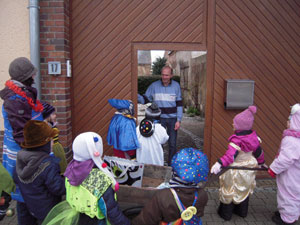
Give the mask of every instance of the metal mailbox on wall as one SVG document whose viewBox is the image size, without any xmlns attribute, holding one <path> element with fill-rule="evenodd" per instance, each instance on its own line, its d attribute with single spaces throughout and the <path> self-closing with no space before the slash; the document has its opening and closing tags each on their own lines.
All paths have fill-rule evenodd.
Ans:
<svg viewBox="0 0 300 225">
<path fill-rule="evenodd" d="M 254 86 L 255 82 L 253 80 L 233 79 L 227 79 L 229 80 L 225 80 L 225 93 L 226 97 L 224 105 L 225 105 L 225 109 L 244 109 L 251 105 L 253 105 L 254 99 Z"/>
</svg>

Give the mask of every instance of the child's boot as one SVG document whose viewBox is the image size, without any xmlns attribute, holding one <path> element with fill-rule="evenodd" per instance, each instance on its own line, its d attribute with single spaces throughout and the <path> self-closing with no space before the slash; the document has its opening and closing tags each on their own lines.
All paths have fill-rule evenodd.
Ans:
<svg viewBox="0 0 300 225">
<path fill-rule="evenodd" d="M 272 221 L 277 225 L 290 225 L 295 224 L 295 222 L 291 223 L 287 223 L 282 220 L 280 215 L 279 211 L 276 211 L 272 217 Z"/>
<path fill-rule="evenodd" d="M 4 216 L 5 217 L 7 210 L 9 206 L 9 201 L 10 203 L 11 199 L 10 195 L 3 191 L 2 192 L 2 196 L 0 198 L 0 221 L 3 220 Z"/>
<path fill-rule="evenodd" d="M 247 216 L 248 208 L 249 201 L 249 197 L 247 197 L 244 201 L 239 204 L 238 204 L 234 206 L 234 210 L 233 212 L 239 216 L 245 218 Z"/>
<path fill-rule="evenodd" d="M 232 217 L 232 213 L 234 208 L 234 204 L 233 203 L 227 204 L 225 204 L 223 203 L 221 201 L 218 209 L 218 212 L 219 216 L 225 220 L 229 221 Z"/>
</svg>

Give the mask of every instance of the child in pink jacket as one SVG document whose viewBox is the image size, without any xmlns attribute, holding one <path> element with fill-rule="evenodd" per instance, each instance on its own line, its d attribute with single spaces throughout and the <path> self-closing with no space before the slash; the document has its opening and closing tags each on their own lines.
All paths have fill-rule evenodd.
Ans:
<svg viewBox="0 0 300 225">
<path fill-rule="evenodd" d="M 228 138 L 229 142 L 227 152 L 211 167 L 211 173 L 217 174 L 221 171 L 221 167 L 234 166 L 253 168 L 258 166 L 258 164 L 264 164 L 264 154 L 262 149 L 260 146 L 260 139 L 252 128 L 254 120 L 254 115 L 256 112 L 256 106 L 251 106 L 234 117 L 233 122 L 234 134 Z M 230 220 L 232 216 L 232 212 L 242 217 L 246 217 L 248 211 L 249 195 L 252 194 L 256 184 L 255 180 L 256 172 L 252 170 L 240 170 L 230 169 L 219 177 L 220 187 L 219 192 L 220 204 L 218 210 L 218 214 L 225 220 Z"/>
<path fill-rule="evenodd" d="M 291 110 L 291 114 L 287 123 L 287 129 L 283 131 L 283 136 L 279 150 L 279 153 L 275 159 L 270 166 L 269 171 L 270 175 L 274 177 L 276 176 L 277 188 L 278 186 L 277 195 L 277 205 L 278 210 L 271 219 L 277 224 L 293 224 L 299 218 L 300 214 L 300 104 L 295 104 Z"/>
</svg>

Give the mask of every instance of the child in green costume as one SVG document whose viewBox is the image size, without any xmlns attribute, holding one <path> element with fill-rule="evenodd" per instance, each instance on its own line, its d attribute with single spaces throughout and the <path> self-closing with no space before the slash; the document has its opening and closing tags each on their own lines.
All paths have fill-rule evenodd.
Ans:
<svg viewBox="0 0 300 225">
<path fill-rule="evenodd" d="M 86 132 L 78 135 L 73 142 L 72 148 L 73 152 L 73 159 L 69 164 L 64 175 L 65 175 L 66 179 L 65 183 L 66 187 L 66 200 L 53 208 L 44 221 L 42 225 L 55 225 L 62 224 L 66 225 L 87 224 L 91 225 L 95 224 L 131 225 L 130 221 L 125 217 L 121 211 L 115 198 L 115 191 L 117 191 L 119 185 L 107 168 L 107 165 L 102 161 L 103 149 L 102 138 L 97 133 L 91 132 Z"/>
<path fill-rule="evenodd" d="M 9 206 L 9 202 L 11 201 L 10 193 L 15 191 L 15 183 L 14 183 L 12 178 L 5 168 L 3 166 L 1 162 L 0 165 L 0 175 L 1 179 L 0 186 L 0 222 L 5 216 Z"/>
</svg>

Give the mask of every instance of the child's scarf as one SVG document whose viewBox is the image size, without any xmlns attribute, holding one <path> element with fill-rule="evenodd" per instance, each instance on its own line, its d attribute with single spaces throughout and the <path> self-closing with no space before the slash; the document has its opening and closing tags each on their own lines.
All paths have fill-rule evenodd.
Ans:
<svg viewBox="0 0 300 225">
<path fill-rule="evenodd" d="M 81 162 L 73 159 L 69 164 L 66 169 L 64 176 L 68 178 L 71 185 L 76 186 L 80 185 L 88 176 L 90 172 L 94 166 L 95 165 L 92 159 L 91 159 Z"/>
<path fill-rule="evenodd" d="M 43 110 L 43 106 L 39 100 L 36 100 L 36 104 L 34 104 L 34 102 L 32 98 L 28 97 L 24 91 L 22 91 L 22 89 L 16 85 L 10 80 L 8 80 L 7 82 L 6 80 L 5 86 L 6 86 L 15 93 L 20 96 L 26 99 L 28 103 L 34 111 L 38 112 L 42 112 Z"/>
<path fill-rule="evenodd" d="M 198 185 L 197 184 L 189 182 L 187 182 L 181 179 L 180 178 L 175 172 L 173 172 L 172 177 L 169 182 L 169 186 L 175 188 L 175 187 L 179 187 L 194 188 L 194 187 Z"/>
<path fill-rule="evenodd" d="M 300 138 L 300 131 L 290 130 L 292 129 L 286 129 L 285 131 L 284 129 L 283 136 L 283 137 L 290 136 L 298 138 Z"/>
</svg>

